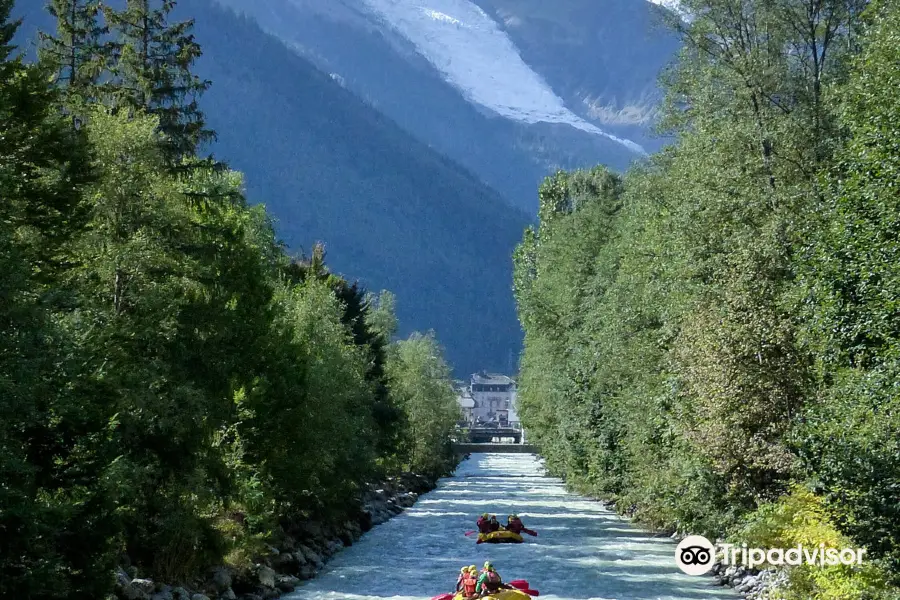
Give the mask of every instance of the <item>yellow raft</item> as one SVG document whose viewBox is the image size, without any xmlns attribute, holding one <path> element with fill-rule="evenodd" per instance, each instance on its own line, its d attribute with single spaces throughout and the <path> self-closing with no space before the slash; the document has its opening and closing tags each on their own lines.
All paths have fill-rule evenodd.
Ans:
<svg viewBox="0 0 900 600">
<path fill-rule="evenodd" d="M 524 540 L 521 535 L 511 531 L 505 530 L 499 530 L 486 534 L 479 534 L 478 537 L 477 543 L 522 543 Z"/>
<path fill-rule="evenodd" d="M 491 594 L 480 598 L 480 600 L 532 600 L 531 596 L 517 589 L 503 589 Z M 464 596 L 462 592 L 458 592 L 453 598 L 453 600 L 464 600 Z"/>
</svg>

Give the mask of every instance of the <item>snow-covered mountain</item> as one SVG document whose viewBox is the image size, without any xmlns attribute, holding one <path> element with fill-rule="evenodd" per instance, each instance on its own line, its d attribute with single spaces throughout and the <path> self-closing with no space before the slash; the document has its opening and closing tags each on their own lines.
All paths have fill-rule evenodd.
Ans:
<svg viewBox="0 0 900 600">
<path fill-rule="evenodd" d="M 552 170 L 604 163 L 619 170 L 661 143 L 648 135 L 657 98 L 656 76 L 675 48 L 674 37 L 655 26 L 655 16 L 661 8 L 644 0 L 608 0 L 600 5 L 594 0 L 315 0 L 217 0 L 228 7 L 253 17 L 266 29 L 423 142 L 466 167 L 516 205 L 533 212 L 537 205 L 536 188 L 541 178 Z"/>
<path fill-rule="evenodd" d="M 634 152 L 643 153 L 643 148 L 630 140 L 618 138 L 589 123 L 572 112 L 541 77 L 521 57 L 518 49 L 496 21 L 470 0 L 432 0 L 426 5 L 416 2 L 405 2 L 394 0 L 361 0 L 365 5 L 416 47 L 417 51 L 469 100 L 512 120 L 533 123 L 541 122 L 566 124 L 587 132 L 608 137 Z"/>
</svg>

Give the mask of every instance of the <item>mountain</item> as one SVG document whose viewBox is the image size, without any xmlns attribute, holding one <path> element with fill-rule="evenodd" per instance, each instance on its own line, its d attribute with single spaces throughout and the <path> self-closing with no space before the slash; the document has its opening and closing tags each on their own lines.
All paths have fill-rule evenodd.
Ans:
<svg viewBox="0 0 900 600">
<path fill-rule="evenodd" d="M 483 369 L 506 370 L 520 348 L 521 336 L 511 293 L 511 253 L 530 217 L 507 204 L 502 197 L 472 174 L 418 140 L 277 39 L 263 32 L 253 21 L 204 0 L 180 0 L 179 17 L 196 17 L 196 36 L 205 51 L 195 70 L 214 84 L 201 101 L 209 123 L 218 133 L 214 154 L 246 174 L 248 196 L 252 202 L 263 202 L 277 219 L 278 234 L 293 250 L 309 249 L 317 239 L 326 242 L 329 266 L 372 290 L 391 289 L 397 296 L 397 311 L 403 333 L 434 328 L 459 375 Z M 20 39 L 31 38 L 39 22 L 43 28 L 51 25 L 34 1 L 16 7 L 29 18 Z"/>
<path fill-rule="evenodd" d="M 541 0 L 475 0 L 503 29 L 520 51 L 523 59 L 533 68 L 576 114 L 618 136 L 634 140 L 649 150 L 659 150 L 662 140 L 649 135 L 657 105 L 661 98 L 657 85 L 658 75 L 672 59 L 680 46 L 677 36 L 665 27 L 665 9 L 642 0 L 612 0 L 599 5 L 591 0 L 563 0 L 551 3 Z"/>
<path fill-rule="evenodd" d="M 259 24 L 417 138 L 475 173 L 514 205 L 534 214 L 537 206 L 536 189 L 542 177 L 558 168 L 588 167 L 600 163 L 622 170 L 641 155 L 641 145 L 652 151 L 661 144 L 647 135 L 656 99 L 656 75 L 677 48 L 676 39 L 653 25 L 661 9 L 643 0 L 609 0 L 599 9 L 593 0 L 430 0 L 426 3 L 401 0 L 217 0 L 256 19 Z"/>
</svg>

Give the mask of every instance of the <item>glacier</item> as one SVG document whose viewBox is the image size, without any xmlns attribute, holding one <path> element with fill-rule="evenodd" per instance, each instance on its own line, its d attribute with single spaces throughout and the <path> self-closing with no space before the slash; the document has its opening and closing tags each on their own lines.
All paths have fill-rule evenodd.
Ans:
<svg viewBox="0 0 900 600">
<path fill-rule="evenodd" d="M 479 7 L 470 0 L 359 0 L 372 14 L 415 46 L 416 50 L 471 102 L 486 108 L 503 117 L 522 122 L 567 124 L 578 129 L 608 138 L 641 155 L 647 154 L 644 148 L 633 141 L 615 136 L 586 121 L 567 108 L 564 102 L 540 76 L 522 59 L 516 46 L 496 22 Z"/>
</svg>

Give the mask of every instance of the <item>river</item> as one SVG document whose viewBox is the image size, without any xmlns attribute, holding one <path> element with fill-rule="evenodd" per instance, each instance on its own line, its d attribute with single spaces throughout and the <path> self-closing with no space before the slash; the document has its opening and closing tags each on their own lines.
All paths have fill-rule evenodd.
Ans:
<svg viewBox="0 0 900 600">
<path fill-rule="evenodd" d="M 352 546 L 337 554 L 317 578 L 309 581 L 284 598 L 291 600 L 385 600 L 424 600 L 453 589 L 460 566 L 492 561 L 504 580 L 525 579 L 548 600 L 686 600 L 738 598 L 737 593 L 714 585 L 711 577 L 690 577 L 679 572 L 674 560 L 675 543 L 665 537 L 656 537 L 639 529 L 596 502 L 566 491 L 560 479 L 546 476 L 539 458 L 526 454 L 475 454 L 460 464 L 454 476 L 442 479 L 435 490 L 422 496 L 412 508 L 367 533 Z M 482 511 L 496 514 L 503 523 L 507 514 L 517 512 L 527 527 L 538 531 L 538 537 L 525 536 L 525 544 L 475 544 L 474 537 L 465 537 Z"/>
</svg>

